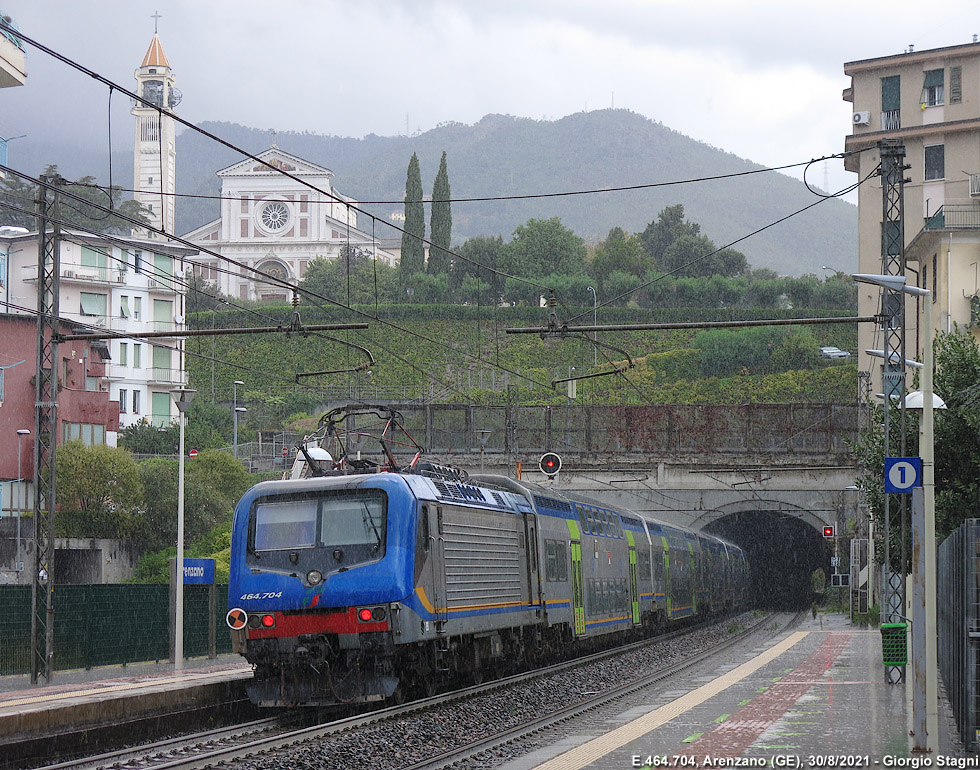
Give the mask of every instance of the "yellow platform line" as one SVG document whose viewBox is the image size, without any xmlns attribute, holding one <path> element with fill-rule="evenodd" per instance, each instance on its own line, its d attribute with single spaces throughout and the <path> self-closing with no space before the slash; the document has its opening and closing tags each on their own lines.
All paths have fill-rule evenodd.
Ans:
<svg viewBox="0 0 980 770">
<path fill-rule="evenodd" d="M 742 665 L 681 697 L 598 738 L 593 739 L 538 766 L 536 770 L 580 770 L 604 756 L 647 734 L 706 701 L 755 672 L 799 643 L 810 632 L 796 632 L 786 639 Z"/>
</svg>

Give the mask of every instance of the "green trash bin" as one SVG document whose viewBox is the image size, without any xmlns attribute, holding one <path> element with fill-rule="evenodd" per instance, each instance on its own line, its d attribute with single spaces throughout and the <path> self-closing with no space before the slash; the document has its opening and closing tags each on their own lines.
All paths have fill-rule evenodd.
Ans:
<svg viewBox="0 0 980 770">
<path fill-rule="evenodd" d="M 883 665 L 888 666 L 906 666 L 908 662 L 907 641 L 907 623 L 903 622 L 896 623 L 882 623 L 880 627 L 882 642 Z"/>
</svg>

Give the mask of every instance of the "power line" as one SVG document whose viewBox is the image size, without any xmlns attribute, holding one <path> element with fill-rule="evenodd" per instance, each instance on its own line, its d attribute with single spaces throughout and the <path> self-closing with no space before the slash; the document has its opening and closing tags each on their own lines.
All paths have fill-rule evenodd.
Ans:
<svg viewBox="0 0 980 770">
<path fill-rule="evenodd" d="M 627 192 L 729 179 L 764 173 L 777 172 L 802 166 L 808 167 L 815 163 L 834 159 L 845 158 L 859 151 L 854 151 L 825 156 L 795 163 L 772 167 L 765 167 L 744 171 L 644 184 L 607 187 L 545 193 L 530 193 L 510 195 L 451 198 L 445 201 L 440 198 L 438 202 L 457 203 L 511 201 L 591 195 L 613 192 Z M 171 197 L 197 199 L 238 201 L 239 197 L 184 193 L 158 193 L 153 193 Z M 405 200 L 358 200 L 357 204 L 374 205 L 401 205 Z M 142 191 L 116 186 L 117 190 L 134 193 Z M 804 183 L 811 192 L 819 194 L 808 185 L 804 179 Z M 89 184 L 85 186 L 99 188 L 103 186 Z M 365 214 L 373 220 L 378 218 L 369 214 Z"/>
<path fill-rule="evenodd" d="M 14 32 L 21 39 L 63 63 L 87 75 L 111 89 L 117 90 L 145 106 L 155 109 L 160 116 L 166 115 L 182 125 L 234 151 L 307 188 L 319 193 L 374 221 L 377 217 L 330 192 L 322 189 L 288 172 L 281 169 L 212 133 L 205 130 L 182 118 L 174 113 L 148 101 L 111 80 L 91 70 L 18 31 L 14 31 L 0 16 L 0 28 Z M 548 288 L 528 279 L 486 267 L 462 255 L 447 249 L 447 254 L 506 278 L 510 278 L 535 287 L 544 289 Z M 432 246 L 431 241 L 385 221 L 387 226 L 419 240 L 426 245 Z M 166 236 L 184 242 L 174 234 L 158 231 Z M 140 227 L 145 227 L 144 223 L 139 223 Z"/>
<path fill-rule="evenodd" d="M 309 298 L 314 298 L 390 327 L 395 330 L 439 346 L 458 354 L 493 366 L 544 387 L 548 386 L 507 367 L 487 361 L 466 351 L 457 349 L 405 327 L 382 318 L 376 317 L 326 296 L 276 277 L 203 247 L 198 246 L 178 237 L 166 236 L 184 245 L 203 252 L 261 276 L 271 283 L 285 287 L 295 293 L 299 293 Z M 27 175 L 0 164 L 0 170 L 5 170 L 46 187 L 54 187 L 39 180 L 35 180 Z M 103 207 L 81 199 L 69 192 L 62 190 L 62 194 L 76 200 L 83 200 L 86 204 L 103 211 L 108 211 Z M 119 214 L 121 218 L 139 226 L 144 226 L 132 218 Z M 168 235 L 151 227 L 146 227 L 150 231 Z M 313 306 L 323 309 L 318 303 L 312 302 Z M 195 264 L 193 260 L 185 260 Z"/>
</svg>

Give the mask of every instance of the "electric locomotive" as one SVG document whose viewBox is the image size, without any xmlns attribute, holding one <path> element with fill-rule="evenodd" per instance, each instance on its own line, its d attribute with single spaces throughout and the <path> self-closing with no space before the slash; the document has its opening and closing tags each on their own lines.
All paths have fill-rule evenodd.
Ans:
<svg viewBox="0 0 980 770">
<path fill-rule="evenodd" d="M 621 635 L 641 633 L 694 616 L 738 608 L 746 602 L 747 564 L 740 548 L 722 540 L 532 484 L 492 475 L 469 477 L 456 469 L 419 463 L 420 450 L 405 468 L 394 463 L 389 421 L 381 439 L 390 465 L 349 467 L 343 448 L 328 470 L 300 445 L 307 471 L 319 468 L 320 475 L 260 483 L 243 496 L 234 515 L 228 613 L 245 626 L 233 633 L 236 647 L 256 668 L 247 693 L 259 705 L 333 705 L 431 693 L 440 680 L 481 677 Z"/>
</svg>

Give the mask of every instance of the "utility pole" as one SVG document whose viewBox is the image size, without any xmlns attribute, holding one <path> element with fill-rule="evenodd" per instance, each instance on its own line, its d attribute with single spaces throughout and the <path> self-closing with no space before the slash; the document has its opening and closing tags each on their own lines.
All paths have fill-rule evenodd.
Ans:
<svg viewBox="0 0 980 770">
<path fill-rule="evenodd" d="M 37 285 L 37 334 L 35 406 L 34 479 L 35 496 L 34 513 L 34 543 L 31 640 L 32 646 L 31 681 L 35 685 L 40 677 L 51 683 L 54 643 L 54 568 L 56 433 L 57 422 L 59 302 L 60 278 L 60 185 L 63 181 L 59 174 L 41 176 L 37 204 L 39 242 Z M 49 217 L 52 223 L 52 231 L 48 232 Z"/>
<path fill-rule="evenodd" d="M 885 456 L 906 456 L 905 373 L 905 300 L 902 290 L 882 289 L 883 374 L 884 409 L 883 442 Z M 904 245 L 904 201 L 905 145 L 899 140 L 883 140 L 879 143 L 882 187 L 882 275 L 905 276 Z M 885 493 L 883 502 L 884 546 L 882 598 L 884 622 L 901 622 L 905 616 L 905 561 L 906 496 Z M 893 570 L 890 545 L 891 510 L 897 502 L 901 515 L 901 557 L 899 569 Z M 899 683 L 905 680 L 905 667 L 885 666 L 884 679 L 885 683 Z M 898 411 L 900 443 L 896 453 L 891 448 L 891 414 Z"/>
</svg>

